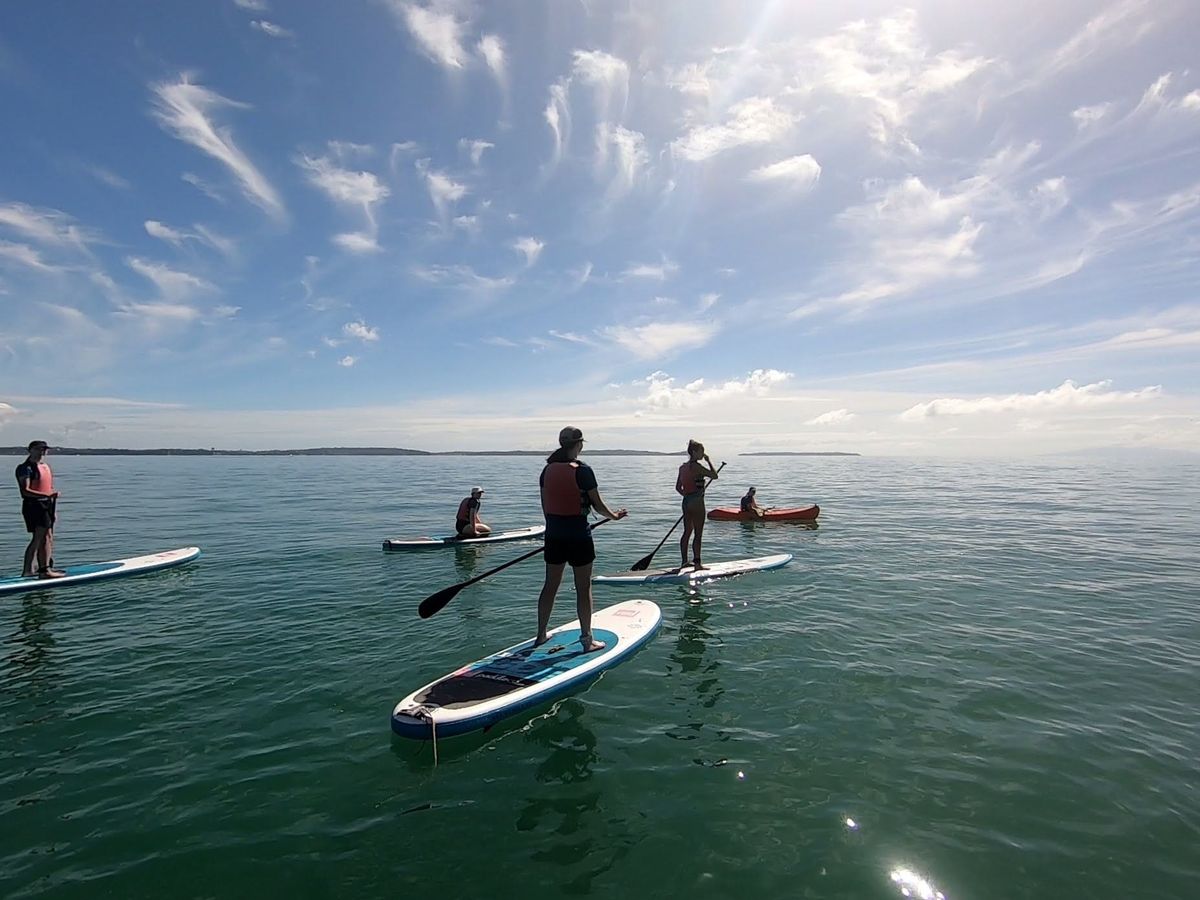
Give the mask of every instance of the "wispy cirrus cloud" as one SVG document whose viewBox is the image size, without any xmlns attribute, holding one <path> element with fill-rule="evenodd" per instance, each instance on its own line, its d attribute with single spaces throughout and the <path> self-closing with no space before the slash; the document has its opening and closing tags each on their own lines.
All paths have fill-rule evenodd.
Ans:
<svg viewBox="0 0 1200 900">
<path fill-rule="evenodd" d="M 213 284 L 198 276 L 172 268 L 166 265 L 136 257 L 128 257 L 125 261 L 129 268 L 154 284 L 161 296 L 167 300 L 180 301 L 201 292 L 208 292 L 217 290 Z"/>
<path fill-rule="evenodd" d="M 778 140 L 788 133 L 798 119 L 798 115 L 780 107 L 772 97 L 750 97 L 735 104 L 730 108 L 728 118 L 721 124 L 696 126 L 670 144 L 673 154 L 687 161 L 701 162 L 728 150 L 742 146 L 768 144 Z"/>
<path fill-rule="evenodd" d="M 339 165 L 329 157 L 313 157 L 303 154 L 296 161 L 298 166 L 304 171 L 310 183 L 319 189 L 336 205 L 360 211 L 367 225 L 363 231 L 337 234 L 332 239 L 334 243 L 351 253 L 361 254 L 377 252 L 380 248 L 377 242 L 378 230 L 375 208 L 390 196 L 390 190 L 377 176 L 370 172 L 347 169 Z"/>
<path fill-rule="evenodd" d="M 515 284 L 515 279 L 510 276 L 494 277 L 479 275 L 471 267 L 463 265 L 433 265 L 414 267 L 411 271 L 414 276 L 426 282 L 474 292 L 487 293 L 504 290 Z"/>
<path fill-rule="evenodd" d="M 267 0 L 234 0 L 235 5 L 245 10 L 256 12 L 264 12 L 268 10 L 269 6 Z"/>
<path fill-rule="evenodd" d="M 621 279 L 640 279 L 664 281 L 674 276 L 679 270 L 679 265 L 664 256 L 659 264 L 642 263 L 634 264 L 627 267 L 621 274 Z"/>
<path fill-rule="evenodd" d="M 270 37 L 277 39 L 291 39 L 295 37 L 295 33 L 284 27 L 266 20 L 254 20 L 250 22 L 250 27 L 263 33 Z"/>
<path fill-rule="evenodd" d="M 493 77 L 502 89 L 507 89 L 507 63 L 505 47 L 501 38 L 493 34 L 484 34 L 475 47 L 484 60 Z"/>
<path fill-rule="evenodd" d="M 444 223 L 447 219 L 450 207 L 470 192 L 466 185 L 453 179 L 448 173 L 431 168 L 429 159 L 417 160 L 416 168 L 425 181 L 428 192 L 439 218 Z"/>
<path fill-rule="evenodd" d="M 469 61 L 469 54 L 463 44 L 467 22 L 459 17 L 454 3 L 436 1 L 426 4 L 396 0 L 387 0 L 389 7 L 407 30 L 423 55 L 444 68 L 451 70 L 462 70 Z"/>
<path fill-rule="evenodd" d="M 285 219 L 285 207 L 277 191 L 234 141 L 231 129 L 220 125 L 213 114 L 222 108 L 247 109 L 250 105 L 229 99 L 201 85 L 192 82 L 186 72 L 178 82 L 165 82 L 151 86 L 155 99 L 153 111 L 160 124 L 178 139 L 195 147 L 227 167 L 239 183 L 244 196 L 275 219 Z"/>
<path fill-rule="evenodd" d="M 684 350 L 699 348 L 709 343 L 721 329 L 713 322 L 671 322 L 651 322 L 634 326 L 614 326 L 604 329 L 603 335 L 638 358 L 651 360 L 662 359 Z"/>
<path fill-rule="evenodd" d="M 0 239 L 0 262 L 7 260 L 33 270 L 49 273 L 61 271 L 61 267 L 49 263 L 43 260 L 38 250 L 25 244 L 11 242 Z"/>
<path fill-rule="evenodd" d="M 22 203 L 0 204 L 0 230 L 9 230 L 44 246 L 83 250 L 87 244 L 98 240 L 98 235 L 76 224 L 73 218 L 59 210 L 32 206 Z"/>
<path fill-rule="evenodd" d="M 481 164 L 482 159 L 484 152 L 495 147 L 494 143 L 478 139 L 472 140 L 464 138 L 459 140 L 459 146 L 469 154 L 472 164 L 477 167 Z"/>
<path fill-rule="evenodd" d="M 552 131 L 554 142 L 552 155 L 549 165 L 551 169 L 556 166 L 564 154 L 565 148 L 569 140 L 571 125 L 571 113 L 568 98 L 568 81 L 564 79 L 549 86 L 549 98 L 542 116 Z"/>
<path fill-rule="evenodd" d="M 513 250 L 524 256 L 526 267 L 530 267 L 535 264 L 545 246 L 544 241 L 534 237 L 528 236 L 520 238 L 513 242 L 512 246 Z"/>
</svg>

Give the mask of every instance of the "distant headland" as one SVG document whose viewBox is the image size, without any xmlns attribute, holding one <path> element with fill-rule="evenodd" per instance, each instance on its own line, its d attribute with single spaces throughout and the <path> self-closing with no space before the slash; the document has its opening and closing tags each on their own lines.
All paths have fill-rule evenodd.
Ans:
<svg viewBox="0 0 1200 900">
<path fill-rule="evenodd" d="M 856 452 L 822 451 L 755 451 L 753 452 L 744 452 L 737 455 L 742 456 L 778 457 L 785 456 L 811 456 L 834 457 L 857 457 L 862 455 Z"/>
<path fill-rule="evenodd" d="M 118 448 L 79 448 L 54 446 L 52 450 L 55 456 L 531 456 L 544 457 L 548 450 L 490 450 L 468 451 L 463 450 L 433 451 L 385 447 L 327 447 L 277 450 L 262 450 L 183 448 L 130 449 Z M 589 456 L 684 456 L 683 451 L 661 451 L 626 449 L 589 449 L 585 452 Z M 858 453 L 836 452 L 781 452 L 743 452 L 739 456 L 860 456 Z M 26 447 L 2 447 L 0 453 L 10 456 L 24 456 L 27 452 Z"/>
</svg>

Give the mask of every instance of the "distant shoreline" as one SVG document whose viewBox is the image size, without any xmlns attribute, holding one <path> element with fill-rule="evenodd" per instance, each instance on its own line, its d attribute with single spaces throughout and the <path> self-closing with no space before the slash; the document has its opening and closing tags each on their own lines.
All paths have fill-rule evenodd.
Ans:
<svg viewBox="0 0 1200 900">
<path fill-rule="evenodd" d="M 167 448 L 145 449 L 52 447 L 53 455 L 58 456 L 528 456 L 545 457 L 549 449 L 536 450 L 428 451 L 400 448 L 374 447 L 337 447 L 276 450 L 244 450 L 185 448 Z M 684 451 L 662 451 L 619 449 L 586 449 L 587 456 L 684 456 Z M 843 452 L 781 452 L 743 452 L 738 456 L 859 456 L 862 454 Z M 12 456 L 26 456 L 26 447 L 0 447 L 0 452 Z"/>
<path fill-rule="evenodd" d="M 775 457 L 798 456 L 843 457 L 860 457 L 862 453 L 852 452 L 830 451 L 815 452 L 803 451 L 757 451 L 739 453 L 738 456 L 749 457 Z"/>
</svg>

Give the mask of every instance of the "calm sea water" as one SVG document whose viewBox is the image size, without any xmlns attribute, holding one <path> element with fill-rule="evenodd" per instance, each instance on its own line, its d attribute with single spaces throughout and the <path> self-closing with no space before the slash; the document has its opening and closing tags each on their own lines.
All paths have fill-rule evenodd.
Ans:
<svg viewBox="0 0 1200 900">
<path fill-rule="evenodd" d="M 0 598 L 0 897 L 390 897 L 415 891 L 451 897 L 512 896 L 846 898 L 1183 898 L 1200 896 L 1200 523 L 1200 467 L 1145 469 L 1101 463 L 921 462 L 869 458 L 731 459 L 711 500 L 732 502 L 752 483 L 764 504 L 821 503 L 820 527 L 708 523 L 706 560 L 794 552 L 789 568 L 688 589 L 596 589 L 597 605 L 645 595 L 663 607 L 665 623 L 655 642 L 583 693 L 482 736 L 442 741 L 436 768 L 428 746 L 391 737 L 388 714 L 396 700 L 433 677 L 532 634 L 540 563 L 526 562 L 465 591 L 430 621 L 415 615 L 423 596 L 519 555 L 529 544 L 384 555 L 380 540 L 444 530 L 472 483 L 488 487 L 483 517 L 502 529 L 537 523 L 536 458 L 54 458 L 61 500 L 57 562 L 71 565 L 196 544 L 206 555 L 186 568 L 105 584 Z M 655 546 L 675 517 L 673 458 L 593 458 L 604 495 L 632 516 L 597 530 L 598 571 L 622 570 Z M 25 541 L 13 486 L 0 559 L 14 574 Z M 554 623 L 573 618 L 573 594 L 563 592 Z M 674 562 L 674 541 L 655 560 Z"/>
</svg>

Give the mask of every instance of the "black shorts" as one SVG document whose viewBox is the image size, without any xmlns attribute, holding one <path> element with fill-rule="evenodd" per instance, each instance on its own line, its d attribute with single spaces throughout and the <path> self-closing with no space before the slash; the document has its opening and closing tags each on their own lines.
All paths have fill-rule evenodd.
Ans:
<svg viewBox="0 0 1200 900">
<path fill-rule="evenodd" d="M 547 564 L 558 565 L 568 563 L 574 568 L 585 566 L 594 562 L 596 556 L 592 538 L 589 534 L 581 537 L 563 538 L 546 537 L 544 541 L 544 557 Z"/>
<path fill-rule="evenodd" d="M 22 498 L 22 513 L 28 533 L 33 533 L 38 529 L 52 529 L 55 521 L 55 504 L 52 498 Z"/>
</svg>

